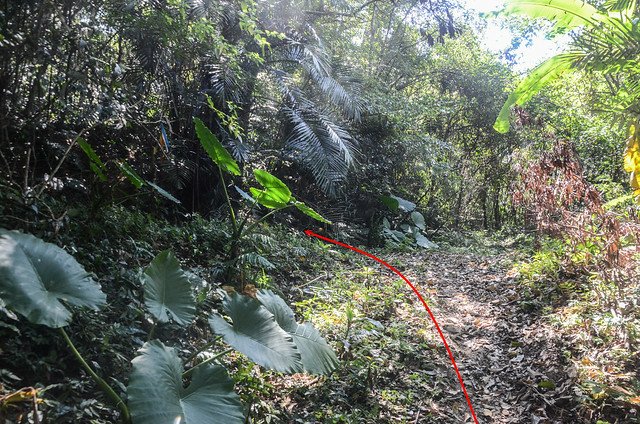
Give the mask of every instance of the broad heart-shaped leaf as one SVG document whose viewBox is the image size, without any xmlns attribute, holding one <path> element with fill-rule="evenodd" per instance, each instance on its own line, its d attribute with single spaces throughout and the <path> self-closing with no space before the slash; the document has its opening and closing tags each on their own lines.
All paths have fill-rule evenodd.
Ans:
<svg viewBox="0 0 640 424">
<path fill-rule="evenodd" d="M 415 226 L 422 230 L 426 230 L 426 224 L 424 216 L 419 212 L 415 211 L 414 210 L 411 214 L 412 221 L 414 222 Z"/>
<path fill-rule="evenodd" d="M 143 274 L 145 303 L 152 314 L 161 322 L 169 322 L 169 312 L 175 322 L 181 325 L 188 325 L 192 320 L 195 313 L 195 303 L 193 298 L 191 285 L 186 274 L 180 267 L 180 263 L 170 250 L 165 250 L 155 257 Z"/>
<path fill-rule="evenodd" d="M 147 343 L 139 350 L 140 355 L 132 360 L 133 367 L 127 391 L 129 407 L 133 424 L 177 424 L 244 423 L 243 407 L 238 396 L 233 390 L 233 382 L 228 376 L 224 367 L 210 364 L 201 365 L 194 370 L 190 386 L 184 389 L 182 381 L 183 366 L 174 349 L 165 346 L 159 341 L 155 340 Z"/>
<path fill-rule="evenodd" d="M 324 223 L 331 224 L 331 221 L 327 220 L 314 210 L 308 206 L 304 203 L 296 200 L 292 198 L 293 205 L 299 210 L 308 216 L 316 220 Z"/>
<path fill-rule="evenodd" d="M 57 328 L 67 325 L 73 315 L 61 301 L 70 305 L 87 307 L 97 310 L 106 303 L 106 296 L 101 290 L 100 285 L 92 279 L 80 264 L 70 255 L 58 246 L 48 243 L 31 235 L 0 229 L 0 297 L 8 308 L 23 315 L 31 322 Z"/>
<path fill-rule="evenodd" d="M 209 324 L 214 332 L 223 336 L 224 340 L 230 345 L 247 356 L 251 360 L 258 364 L 268 368 L 283 372 L 298 372 L 302 371 L 301 357 L 292 337 L 277 324 L 273 314 L 253 298 L 234 293 L 223 300 L 223 308 L 233 321 L 233 325 L 229 325 L 221 316 L 213 315 L 209 320 Z"/>
<path fill-rule="evenodd" d="M 510 128 L 509 119 L 512 105 L 521 105 L 527 102 L 547 84 L 557 79 L 563 73 L 569 70 L 572 66 L 580 61 L 585 55 L 579 52 L 569 52 L 554 56 L 536 67 L 516 88 L 510 95 L 504 104 L 494 124 L 494 128 L 497 132 L 506 133 Z"/>
<path fill-rule="evenodd" d="M 286 207 L 289 204 L 283 203 L 270 197 L 266 190 L 260 190 L 250 186 L 250 192 L 254 199 L 261 205 L 271 209 L 278 209 Z"/>
<path fill-rule="evenodd" d="M 390 209 L 396 212 L 399 208 L 399 201 L 393 197 L 384 195 L 380 196 L 381 203 L 385 204 Z"/>
<path fill-rule="evenodd" d="M 223 170 L 233 175 L 239 176 L 241 173 L 238 164 L 219 141 L 217 138 L 199 118 L 194 118 L 196 133 L 201 144 L 204 149 L 213 162 Z"/>
<path fill-rule="evenodd" d="M 399 206 L 398 208 L 402 211 L 407 212 L 411 212 L 416 208 L 416 204 L 408 200 L 402 198 L 398 196 L 393 195 L 390 197 L 394 199 L 398 202 Z"/>
<path fill-rule="evenodd" d="M 257 298 L 263 305 L 267 309 L 274 315 L 277 322 L 281 328 L 291 335 L 301 355 L 304 371 L 315 374 L 330 374 L 337 366 L 338 360 L 333 350 L 326 342 L 315 327 L 310 323 L 306 323 L 300 324 L 296 322 L 293 312 L 283 299 L 278 296 L 271 291 L 265 290 L 260 290 L 257 294 Z"/>
<path fill-rule="evenodd" d="M 258 169 L 254 169 L 254 175 L 256 179 L 264 189 L 260 190 L 254 188 L 250 188 L 251 194 L 255 197 L 256 201 L 266 207 L 275 209 L 283 207 L 287 205 L 291 199 L 291 193 L 286 184 L 276 177 L 265 171 Z"/>
<path fill-rule="evenodd" d="M 421 247 L 428 249 L 437 249 L 439 246 L 435 243 L 431 241 L 425 236 L 421 233 L 417 231 L 414 235 L 414 236 L 416 240 L 416 244 Z"/>
</svg>

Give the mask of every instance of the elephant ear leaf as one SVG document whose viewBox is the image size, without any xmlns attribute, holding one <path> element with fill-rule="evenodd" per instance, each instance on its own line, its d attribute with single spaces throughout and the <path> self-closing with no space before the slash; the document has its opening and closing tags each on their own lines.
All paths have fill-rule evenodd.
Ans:
<svg viewBox="0 0 640 424">
<path fill-rule="evenodd" d="M 291 335 L 284 331 L 277 323 L 273 314 L 253 298 L 234 293 L 223 300 L 223 307 L 225 311 L 233 321 L 233 325 L 228 324 L 222 317 L 215 315 L 209 319 L 209 324 L 214 332 L 223 336 L 225 342 L 244 354 L 254 362 L 267 368 L 282 372 L 297 372 L 302 371 L 301 357 Z"/>
<path fill-rule="evenodd" d="M 106 303 L 106 297 L 100 287 L 74 258 L 61 248 L 31 235 L 0 229 L 0 298 L 8 308 L 24 316 L 31 322 L 55 328 L 67 326 L 73 315 L 66 305 L 86 307 L 96 310 Z"/>
<path fill-rule="evenodd" d="M 291 199 L 291 192 L 287 185 L 275 176 L 265 171 L 258 169 L 254 170 L 254 175 L 259 184 L 263 186 L 262 190 L 254 188 L 250 188 L 251 193 L 258 203 L 268 208 L 276 209 L 285 207 Z"/>
<path fill-rule="evenodd" d="M 327 224 L 331 224 L 331 222 L 325 218 L 313 209 L 304 203 L 300 201 L 296 200 L 292 198 L 293 203 L 296 208 L 306 215 L 316 220 Z"/>
<path fill-rule="evenodd" d="M 301 355 L 304 371 L 315 374 L 329 374 L 337 367 L 338 360 L 333 350 L 322 337 L 316 328 L 310 323 L 306 323 L 300 324 L 296 322 L 293 312 L 283 299 L 278 296 L 271 291 L 265 290 L 260 290 L 257 295 L 258 299 L 266 309 L 271 312 L 282 329 L 291 335 Z"/>
<path fill-rule="evenodd" d="M 411 214 L 411 218 L 414 222 L 415 226 L 421 230 L 425 230 L 426 228 L 426 222 L 424 217 L 421 213 L 417 211 L 413 211 Z"/>
<path fill-rule="evenodd" d="M 435 243 L 428 239 L 428 238 L 418 231 L 414 234 L 416 242 L 417 245 L 426 249 L 437 249 L 439 246 Z"/>
<path fill-rule="evenodd" d="M 238 176 L 242 174 L 237 163 L 216 137 L 200 119 L 194 118 L 195 127 L 197 136 L 202 146 L 213 162 L 226 172 Z"/>
<path fill-rule="evenodd" d="M 401 198 L 402 197 L 392 195 L 391 197 L 396 200 L 398 201 L 398 205 L 399 210 L 403 211 L 408 213 L 414 211 L 416 208 L 416 204 L 408 200 Z"/>
<path fill-rule="evenodd" d="M 161 322 L 169 322 L 169 313 L 178 325 L 188 325 L 192 320 L 196 310 L 190 283 L 186 274 L 180 267 L 179 261 L 170 250 L 165 250 L 156 256 L 145 271 L 143 277 L 145 284 L 144 289 L 145 303 L 152 314 Z"/>
<path fill-rule="evenodd" d="M 127 391 L 129 407 L 134 424 L 180 423 L 197 424 L 222 423 L 239 424 L 244 422 L 243 407 L 238 396 L 233 390 L 233 382 L 228 376 L 224 366 L 206 364 L 196 367 L 189 387 L 183 387 L 183 365 L 173 348 L 166 347 L 159 341 L 155 340 L 145 344 L 139 351 L 140 355 L 132 360 L 133 367 Z"/>
</svg>

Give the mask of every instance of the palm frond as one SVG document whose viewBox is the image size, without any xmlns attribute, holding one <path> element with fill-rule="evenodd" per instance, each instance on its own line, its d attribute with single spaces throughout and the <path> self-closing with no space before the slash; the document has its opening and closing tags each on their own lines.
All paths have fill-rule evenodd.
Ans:
<svg viewBox="0 0 640 424">
<path fill-rule="evenodd" d="M 620 12 L 631 15 L 634 13 L 637 7 L 637 0 L 607 0 L 604 5 L 604 7 L 607 11 L 614 12 Z"/>
<path fill-rule="evenodd" d="M 360 82 L 344 72 L 340 72 L 330 62 L 327 52 L 313 45 L 292 42 L 283 50 L 283 57 L 287 60 L 300 65 L 325 97 L 328 103 L 337 109 L 347 119 L 359 122 L 361 118 L 363 103 L 360 98 Z"/>
<path fill-rule="evenodd" d="M 580 51 L 574 51 L 557 55 L 549 59 L 538 66 L 523 80 L 511 94 L 503 106 L 494 125 L 495 130 L 502 133 L 507 133 L 509 127 L 509 118 L 512 106 L 521 105 L 527 102 L 547 84 L 572 67 L 577 66 L 584 57 L 584 52 Z"/>
<path fill-rule="evenodd" d="M 167 186 L 172 189 L 181 189 L 185 187 L 188 182 L 192 179 L 194 173 L 195 165 L 192 160 L 186 157 L 172 157 L 170 158 L 159 162 L 158 166 L 160 171 L 160 177 Z"/>
<path fill-rule="evenodd" d="M 349 133 L 331 120 L 314 110 L 298 110 L 284 106 L 283 110 L 289 129 L 285 144 L 290 154 L 307 168 L 312 174 L 318 185 L 326 192 L 331 195 L 335 195 L 338 187 L 346 178 L 350 166 L 353 162 L 353 155 L 356 150 L 356 144 Z"/>
<path fill-rule="evenodd" d="M 316 81 L 322 91 L 336 107 L 337 106 L 346 118 L 358 122 L 361 120 L 361 114 L 362 108 L 361 101 L 350 93 L 341 82 L 331 76 L 326 76 Z"/>
<path fill-rule="evenodd" d="M 557 31 L 566 31 L 582 25 L 588 24 L 595 25 L 595 20 L 599 14 L 597 9 L 593 6 L 581 0 L 510 0 L 498 14 L 515 14 L 528 16 L 532 18 L 543 18 L 548 19 L 554 22 L 554 29 Z"/>
<path fill-rule="evenodd" d="M 223 104 L 229 101 L 236 103 L 241 103 L 243 90 L 240 82 L 242 78 L 224 64 L 218 63 L 208 64 L 206 70 L 209 86 L 204 92 L 212 96 L 217 104 Z"/>
</svg>

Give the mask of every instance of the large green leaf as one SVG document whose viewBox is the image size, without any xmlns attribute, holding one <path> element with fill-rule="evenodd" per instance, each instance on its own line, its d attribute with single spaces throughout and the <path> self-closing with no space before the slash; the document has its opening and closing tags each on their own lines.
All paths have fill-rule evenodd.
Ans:
<svg viewBox="0 0 640 424">
<path fill-rule="evenodd" d="M 310 207 L 304 203 L 296 200 L 292 198 L 293 203 L 295 207 L 306 215 L 316 220 L 327 224 L 331 224 L 331 221 L 328 220 L 321 215 Z"/>
<path fill-rule="evenodd" d="M 107 170 L 104 164 L 92 147 L 84 138 L 80 137 L 77 139 L 77 143 L 90 160 L 98 166 L 101 170 Z"/>
<path fill-rule="evenodd" d="M 139 351 L 140 355 L 132 360 L 133 367 L 127 391 L 129 408 L 131 413 L 133 424 L 177 424 L 244 423 L 243 407 L 238 396 L 233 390 L 233 382 L 228 376 L 224 367 L 217 365 L 201 365 L 194 370 L 191 383 L 186 389 L 182 383 L 183 366 L 174 349 L 166 347 L 159 341 L 155 340 L 145 344 Z"/>
<path fill-rule="evenodd" d="M 399 206 L 398 208 L 402 211 L 407 212 L 411 212 L 416 209 L 416 204 L 408 200 L 402 198 L 398 196 L 392 195 L 391 198 L 396 199 L 394 200 L 398 201 Z"/>
<path fill-rule="evenodd" d="M 411 214 L 411 218 L 413 221 L 416 227 L 417 227 L 421 230 L 425 230 L 426 228 L 426 224 L 424 216 L 419 212 L 414 210 Z"/>
<path fill-rule="evenodd" d="M 301 357 L 291 335 L 286 332 L 277 324 L 273 314 L 253 298 L 234 293 L 223 299 L 223 308 L 233 321 L 233 325 L 229 325 L 222 317 L 215 315 L 209 319 L 209 324 L 214 332 L 221 335 L 227 343 L 244 354 L 255 363 L 274 370 L 284 372 L 297 372 L 302 371 Z"/>
<path fill-rule="evenodd" d="M 580 61 L 584 54 L 579 52 L 569 52 L 554 56 L 538 66 L 520 83 L 504 104 L 494 125 L 494 129 L 501 133 L 506 133 L 509 129 L 509 119 L 511 107 L 515 105 L 521 105 L 527 102 L 547 84 L 555 80 L 562 74 Z"/>
<path fill-rule="evenodd" d="M 431 241 L 425 236 L 421 233 L 417 231 L 414 235 L 416 242 L 417 245 L 424 248 L 429 249 L 437 249 L 439 246 L 435 243 Z"/>
<path fill-rule="evenodd" d="M 254 188 L 250 188 L 251 193 L 258 203 L 266 207 L 274 209 L 284 207 L 288 204 L 291 199 L 291 192 L 285 183 L 271 174 L 265 171 L 258 169 L 254 169 L 254 175 L 257 181 L 263 186 L 264 190 L 259 190 Z"/>
<path fill-rule="evenodd" d="M 280 209 L 288 206 L 288 203 L 283 203 L 270 197 L 267 190 L 261 190 L 251 187 L 249 189 L 252 197 L 261 205 L 271 209 Z"/>
<path fill-rule="evenodd" d="M 310 373 L 319 374 L 329 374 L 337 367 L 338 360 L 333 350 L 322 337 L 316 328 L 310 323 L 306 323 L 300 324 L 296 322 L 293 312 L 284 300 L 269 290 L 260 290 L 257 294 L 258 299 L 263 305 L 267 309 L 274 315 L 279 326 L 292 336 L 297 347 L 300 352 L 304 370 Z"/>
<path fill-rule="evenodd" d="M 202 146 L 214 163 L 215 163 L 223 170 L 233 175 L 241 175 L 241 173 L 238 165 L 231 155 L 227 151 L 217 138 L 199 118 L 194 118 L 196 133 Z"/>
<path fill-rule="evenodd" d="M 135 171 L 127 162 L 123 161 L 117 163 L 121 171 L 131 183 L 138 189 L 142 187 L 146 183 Z"/>
<path fill-rule="evenodd" d="M 585 24 L 593 25 L 600 15 L 595 7 L 581 0 L 508 0 L 503 9 L 497 13 L 504 14 L 517 14 L 524 15 L 534 18 L 545 18 L 554 22 L 554 29 L 557 31 L 566 31 Z"/>
<path fill-rule="evenodd" d="M 383 204 L 384 204 L 390 209 L 396 212 L 399 208 L 399 201 L 395 198 L 390 196 L 384 195 L 380 196 L 380 198 Z"/>
<path fill-rule="evenodd" d="M 102 161 L 89 143 L 84 139 L 84 138 L 80 137 L 77 139 L 77 143 L 85 154 L 90 160 L 90 167 L 95 174 L 103 181 L 108 180 L 102 171 L 106 171 L 106 167 Z"/>
<path fill-rule="evenodd" d="M 100 285 L 92 279 L 80 264 L 70 255 L 58 246 L 43 241 L 31 235 L 0 229 L 0 297 L 8 308 L 23 315 L 32 322 L 56 328 L 66 326 L 71 319 L 72 315 L 63 302 L 70 305 L 87 307 L 97 310 L 106 303 L 106 296 L 101 290 Z"/>
<path fill-rule="evenodd" d="M 161 322 L 169 322 L 169 313 L 179 325 L 188 325 L 192 320 L 195 313 L 195 303 L 193 298 L 191 285 L 186 274 L 180 267 L 180 263 L 171 250 L 165 250 L 156 256 L 147 268 L 143 276 L 145 303 L 152 314 Z"/>
</svg>

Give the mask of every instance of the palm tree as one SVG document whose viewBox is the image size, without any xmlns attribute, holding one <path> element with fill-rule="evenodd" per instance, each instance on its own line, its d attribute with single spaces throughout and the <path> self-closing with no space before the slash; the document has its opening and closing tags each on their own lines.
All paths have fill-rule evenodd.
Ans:
<svg viewBox="0 0 640 424">
<path fill-rule="evenodd" d="M 275 141 L 262 141 L 262 146 L 276 151 L 279 158 L 297 163 L 301 168 L 309 172 L 316 184 L 327 194 L 334 196 L 357 157 L 357 141 L 347 128 L 360 121 L 364 107 L 359 95 L 360 87 L 358 80 L 351 76 L 346 68 L 334 60 L 313 26 L 311 20 L 300 7 L 290 5 L 285 9 L 295 11 L 281 15 L 258 11 L 258 24 L 267 35 L 268 45 L 267 49 L 244 36 L 247 50 L 260 54 L 262 61 L 242 60 L 239 67 L 234 67 L 215 58 L 206 67 L 206 94 L 210 95 L 216 108 L 227 113 L 230 102 L 238 106 L 240 126 L 248 130 L 254 125 L 262 126 L 263 132 Z M 246 143 L 219 126 L 220 137 L 229 147 L 239 160 L 245 159 L 238 153 L 245 152 Z M 290 2 L 282 0 L 274 8 Z"/>
</svg>

